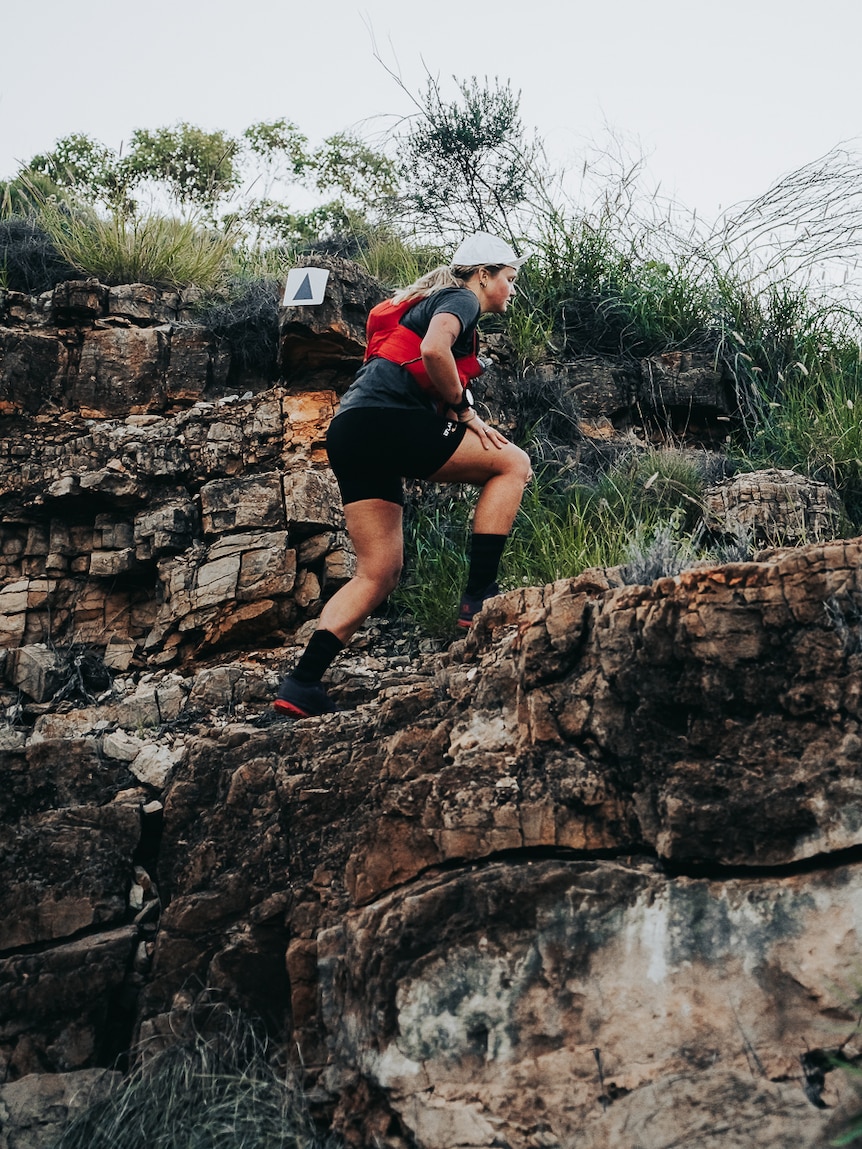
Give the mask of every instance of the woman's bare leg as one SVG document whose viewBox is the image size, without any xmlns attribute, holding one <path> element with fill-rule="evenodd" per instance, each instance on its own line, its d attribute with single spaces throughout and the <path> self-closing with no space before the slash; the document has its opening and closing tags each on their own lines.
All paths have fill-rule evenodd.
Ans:
<svg viewBox="0 0 862 1149">
<path fill-rule="evenodd" d="M 397 587 L 401 572 L 403 557 L 402 507 L 378 498 L 349 503 L 344 509 L 346 524 L 356 556 L 356 574 L 325 603 L 318 625 L 335 635 L 345 645 L 370 613 Z"/>
<path fill-rule="evenodd" d="M 473 533 L 505 535 L 510 531 L 521 502 L 524 488 L 532 474 L 529 456 L 513 444 L 484 446 L 477 436 L 468 431 L 455 453 L 431 478 L 435 482 L 463 482 L 479 485 L 482 489 L 474 512 Z"/>
</svg>

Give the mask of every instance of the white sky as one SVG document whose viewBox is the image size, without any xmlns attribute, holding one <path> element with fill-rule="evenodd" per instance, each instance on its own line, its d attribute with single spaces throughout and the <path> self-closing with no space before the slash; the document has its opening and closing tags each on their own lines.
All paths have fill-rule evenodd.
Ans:
<svg viewBox="0 0 862 1149">
<path fill-rule="evenodd" d="M 314 143 L 344 128 L 381 129 L 412 109 L 408 98 L 373 56 L 371 31 L 382 55 L 414 92 L 424 87 L 425 68 L 440 79 L 497 76 L 521 92 L 521 118 L 544 138 L 552 158 L 579 171 L 586 144 L 604 141 L 608 128 L 628 141 L 631 154 L 646 154 L 649 182 L 704 217 L 765 190 L 777 177 L 862 134 L 862 90 L 857 65 L 862 32 L 862 6 L 852 0 L 499 0 L 484 5 L 466 0 L 302 0 L 151 0 L 144 4 L 57 0 L 8 3 L 2 17 L 3 61 L 0 71 L 0 177 L 11 176 L 21 162 L 72 132 L 84 132 L 117 149 L 136 127 L 155 129 L 182 121 L 235 134 L 257 121 L 291 118 Z"/>
</svg>

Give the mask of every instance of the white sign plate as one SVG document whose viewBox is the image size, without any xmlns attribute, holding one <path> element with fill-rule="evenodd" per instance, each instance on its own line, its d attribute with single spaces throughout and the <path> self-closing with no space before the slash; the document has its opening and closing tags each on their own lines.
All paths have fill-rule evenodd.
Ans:
<svg viewBox="0 0 862 1149">
<path fill-rule="evenodd" d="M 288 273 L 283 303 L 284 307 L 299 306 L 309 306 L 320 305 L 324 300 L 326 286 L 330 273 L 329 269 L 313 267 L 292 268 Z"/>
</svg>

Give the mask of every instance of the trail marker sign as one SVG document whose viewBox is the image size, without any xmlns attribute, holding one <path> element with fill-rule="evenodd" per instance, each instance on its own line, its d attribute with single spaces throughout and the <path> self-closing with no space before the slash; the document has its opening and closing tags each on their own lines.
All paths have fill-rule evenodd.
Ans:
<svg viewBox="0 0 862 1149">
<path fill-rule="evenodd" d="M 323 304 L 326 286 L 330 273 L 329 269 L 314 267 L 292 268 L 288 273 L 283 303 L 284 307 L 299 306 L 311 306 Z"/>
</svg>

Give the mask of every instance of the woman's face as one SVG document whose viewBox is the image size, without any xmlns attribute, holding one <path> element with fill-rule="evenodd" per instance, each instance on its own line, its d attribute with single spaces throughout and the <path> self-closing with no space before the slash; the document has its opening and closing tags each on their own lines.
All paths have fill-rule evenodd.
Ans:
<svg viewBox="0 0 862 1149">
<path fill-rule="evenodd" d="M 482 313 L 504 313 L 507 309 L 509 303 L 515 293 L 515 283 L 517 276 L 517 270 L 511 267 L 505 267 L 494 273 L 482 268 L 478 273 L 479 279 L 479 297 Z"/>
</svg>

